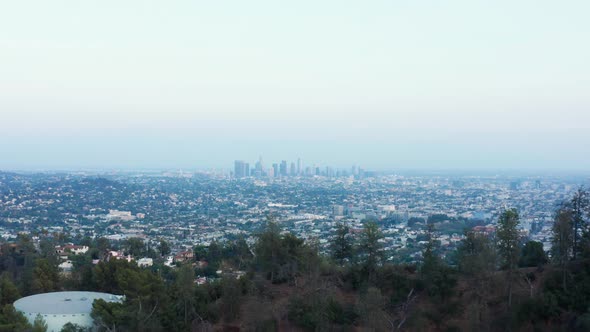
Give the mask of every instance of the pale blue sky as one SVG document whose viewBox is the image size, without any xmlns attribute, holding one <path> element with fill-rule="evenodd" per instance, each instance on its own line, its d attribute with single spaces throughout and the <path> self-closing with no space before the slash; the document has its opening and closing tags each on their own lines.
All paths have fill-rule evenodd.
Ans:
<svg viewBox="0 0 590 332">
<path fill-rule="evenodd" d="M 360 164 L 368 168 L 531 168 L 590 169 L 590 26 L 588 1 L 292 1 L 58 1 L 18 1 L 0 2 L 0 169 L 39 168 L 231 167 L 233 159 L 255 160 L 261 153 L 267 161 L 302 158 L 304 162 L 340 166 Z"/>
</svg>

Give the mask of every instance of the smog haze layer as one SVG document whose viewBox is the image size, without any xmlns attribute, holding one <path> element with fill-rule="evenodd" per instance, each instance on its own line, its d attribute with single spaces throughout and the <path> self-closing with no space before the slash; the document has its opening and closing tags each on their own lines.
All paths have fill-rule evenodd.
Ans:
<svg viewBox="0 0 590 332">
<path fill-rule="evenodd" d="M 590 25 L 584 14 L 590 9 L 588 2 L 518 1 L 427 3 L 376 1 L 362 4 L 349 1 L 300 2 L 289 4 L 264 1 L 221 3 L 138 1 L 117 2 L 21 1 L 0 4 L 0 169 L 145 168 L 231 168 L 234 159 L 256 160 L 260 154 L 268 161 L 301 159 L 305 162 L 345 167 L 355 164 L 374 169 L 418 168 L 441 169 L 547 169 L 584 170 L 590 168 L 588 145 L 590 141 L 589 44 L 585 42 Z"/>
</svg>

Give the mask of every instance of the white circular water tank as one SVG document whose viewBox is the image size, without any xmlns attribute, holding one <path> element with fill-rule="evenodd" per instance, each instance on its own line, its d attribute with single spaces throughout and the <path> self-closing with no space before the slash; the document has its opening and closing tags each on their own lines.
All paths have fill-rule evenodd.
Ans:
<svg viewBox="0 0 590 332">
<path fill-rule="evenodd" d="M 90 315 L 94 300 L 99 299 L 109 302 L 123 302 L 123 297 L 107 293 L 79 291 L 69 291 L 65 292 L 55 292 L 38 294 L 22 298 L 14 302 L 15 309 L 23 313 L 32 325 L 38 314 L 44 319 L 48 327 L 48 332 L 57 332 L 61 331 L 62 327 L 69 322 L 73 324 L 77 324 L 84 327 L 93 327 L 93 320 Z"/>
</svg>

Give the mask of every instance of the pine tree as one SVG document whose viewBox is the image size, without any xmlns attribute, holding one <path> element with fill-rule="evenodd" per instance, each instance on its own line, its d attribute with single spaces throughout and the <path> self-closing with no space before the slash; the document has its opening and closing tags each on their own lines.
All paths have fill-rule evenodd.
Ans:
<svg viewBox="0 0 590 332">
<path fill-rule="evenodd" d="M 20 296 L 18 289 L 13 282 L 7 273 L 4 273 L 0 278 L 0 305 L 4 305 L 11 304 L 19 298 Z"/>
<path fill-rule="evenodd" d="M 282 238 L 280 233 L 280 229 L 276 223 L 269 221 L 265 229 L 259 236 L 255 248 L 256 259 L 261 269 L 267 273 L 271 282 L 276 282 L 281 266 L 282 255 L 284 256 L 282 245 Z"/>
<path fill-rule="evenodd" d="M 336 233 L 331 242 L 330 246 L 332 258 L 342 266 L 346 261 L 352 259 L 353 249 L 353 245 L 352 240 L 349 234 L 349 227 L 343 223 L 339 223 L 336 227 Z"/>
<path fill-rule="evenodd" d="M 567 263 L 572 256 L 573 248 L 573 241 L 572 212 L 568 207 L 563 207 L 558 210 L 552 229 L 552 246 L 551 250 L 552 256 L 552 260 L 559 265 L 562 270 L 562 286 L 565 292 L 567 288 Z"/>
<path fill-rule="evenodd" d="M 372 282 L 377 267 L 382 263 L 383 259 L 382 245 L 379 241 L 383 238 L 383 234 L 376 223 L 372 221 L 365 223 L 363 231 L 361 234 L 358 251 L 361 255 L 362 262 L 361 264 L 370 281 Z"/>
<path fill-rule="evenodd" d="M 49 292 L 57 290 L 59 287 L 59 275 L 58 271 L 57 266 L 53 265 L 50 261 L 44 258 L 40 258 L 35 261 L 35 266 L 33 270 L 33 275 L 32 290 L 37 293 Z"/>
<path fill-rule="evenodd" d="M 185 327 L 188 328 L 195 315 L 194 308 L 194 302 L 195 298 L 194 293 L 194 271 L 191 264 L 185 264 L 179 268 L 175 285 L 175 290 L 178 292 L 175 297 L 177 310 L 182 312 L 181 316 Z"/>
<path fill-rule="evenodd" d="M 46 332 L 48 328 L 48 326 L 40 314 L 38 314 L 35 319 L 32 328 L 31 332 Z"/>
<path fill-rule="evenodd" d="M 503 212 L 499 219 L 496 232 L 498 242 L 497 243 L 499 255 L 502 260 L 502 267 L 507 270 L 508 290 L 508 307 L 512 306 L 512 300 L 513 276 L 519 260 L 520 246 L 519 248 L 520 239 L 517 228 L 520 222 L 518 212 L 514 208 Z"/>
</svg>

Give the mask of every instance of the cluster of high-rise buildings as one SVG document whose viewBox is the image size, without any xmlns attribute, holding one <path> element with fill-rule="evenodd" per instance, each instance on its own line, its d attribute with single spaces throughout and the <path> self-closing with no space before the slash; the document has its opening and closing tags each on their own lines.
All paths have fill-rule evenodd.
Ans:
<svg viewBox="0 0 590 332">
<path fill-rule="evenodd" d="M 274 163 L 269 167 L 265 167 L 261 156 L 252 169 L 247 161 L 239 160 L 235 160 L 232 177 L 237 178 L 253 177 L 258 178 L 276 178 L 285 177 L 308 176 L 323 176 L 330 177 L 353 176 L 358 177 L 365 176 L 366 172 L 359 167 L 353 166 L 350 171 L 341 169 L 337 169 L 329 166 L 323 167 L 315 166 L 308 166 L 304 167 L 300 157 L 295 161 L 289 163 L 287 160 L 283 160 L 279 163 Z"/>
</svg>

